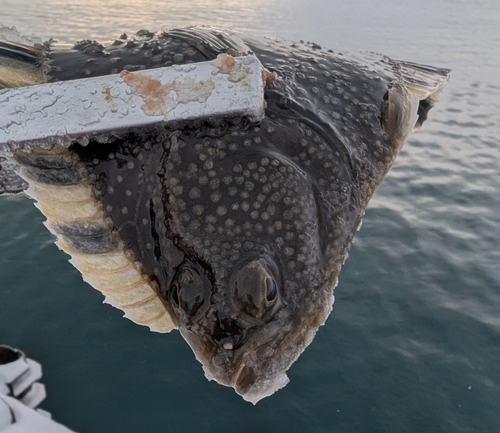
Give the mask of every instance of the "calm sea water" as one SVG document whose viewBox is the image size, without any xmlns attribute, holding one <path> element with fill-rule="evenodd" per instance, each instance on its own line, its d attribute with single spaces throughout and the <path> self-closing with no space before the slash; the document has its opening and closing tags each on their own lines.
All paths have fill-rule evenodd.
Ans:
<svg viewBox="0 0 500 433">
<path fill-rule="evenodd" d="M 492 432 L 500 432 L 500 151 L 500 17 L 497 0 L 389 0 L 385 2 L 325 0 L 218 0 L 150 1 L 1 0 L 0 23 L 17 26 L 21 32 L 70 43 L 83 38 L 105 40 L 143 28 L 151 30 L 195 24 L 208 24 L 288 38 L 309 40 L 331 48 L 377 51 L 398 58 L 453 68 L 452 80 L 423 130 L 412 136 L 372 201 L 340 278 L 334 311 L 314 341 L 289 372 L 291 384 L 253 408 L 230 389 L 206 381 L 194 356 L 178 334 L 156 335 L 121 318 L 121 312 L 101 303 L 101 294 L 86 285 L 42 225 L 43 218 L 26 197 L 0 197 L 0 341 L 20 348 L 42 363 L 49 396 L 43 405 L 57 420 L 80 432 L 224 432 L 247 433 L 286 432 Z"/>
</svg>

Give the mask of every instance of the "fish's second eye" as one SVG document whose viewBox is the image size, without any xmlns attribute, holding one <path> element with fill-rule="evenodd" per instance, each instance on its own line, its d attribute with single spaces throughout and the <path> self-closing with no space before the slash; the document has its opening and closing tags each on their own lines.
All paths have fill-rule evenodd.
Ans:
<svg viewBox="0 0 500 433">
<path fill-rule="evenodd" d="M 266 276 L 264 283 L 265 295 L 265 303 L 268 307 L 272 305 L 275 301 L 277 297 L 278 293 L 277 285 L 275 280 L 271 277 L 270 276 Z"/>
<path fill-rule="evenodd" d="M 168 301 L 178 317 L 183 317 L 187 320 L 188 317 L 193 317 L 203 305 L 208 306 L 208 301 L 210 297 L 211 287 L 207 272 L 198 264 L 186 260 L 178 269 L 169 290 L 168 297 Z"/>
</svg>

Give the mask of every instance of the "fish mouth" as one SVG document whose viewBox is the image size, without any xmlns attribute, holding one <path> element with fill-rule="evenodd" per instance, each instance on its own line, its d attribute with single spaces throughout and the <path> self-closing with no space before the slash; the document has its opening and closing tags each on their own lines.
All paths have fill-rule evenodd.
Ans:
<svg viewBox="0 0 500 433">
<path fill-rule="evenodd" d="M 213 330 L 206 327 L 188 328 L 179 326 L 179 331 L 191 348 L 196 358 L 202 365 L 206 378 L 210 381 L 214 381 L 221 385 L 234 388 L 236 392 L 245 400 L 256 404 L 259 400 L 272 394 L 286 385 L 290 381 L 285 373 L 295 359 L 295 332 L 291 332 L 297 327 L 297 320 L 291 320 L 290 312 L 283 309 L 269 322 L 245 331 L 243 339 L 228 335 L 221 338 L 214 338 Z"/>
<path fill-rule="evenodd" d="M 205 375 L 209 380 L 213 380 L 222 385 L 234 388 L 236 392 L 246 400 L 255 404 L 261 399 L 270 395 L 290 382 L 284 371 L 289 367 L 280 362 L 281 347 L 286 335 L 282 326 L 277 324 L 269 324 L 256 332 L 240 347 L 234 351 L 223 347 L 218 348 L 217 353 L 209 360 L 202 362 Z"/>
<path fill-rule="evenodd" d="M 271 395 L 278 390 L 284 387 L 289 381 L 285 371 L 286 367 L 275 371 L 270 371 L 267 367 L 264 374 L 258 371 L 258 365 L 256 365 L 255 360 L 258 359 L 258 348 L 242 360 L 239 364 L 233 375 L 231 386 L 235 389 L 236 393 L 240 395 L 245 400 L 255 404 L 262 399 Z"/>
<path fill-rule="evenodd" d="M 246 365 L 248 364 L 256 357 L 259 350 L 264 347 L 266 343 L 265 343 L 253 350 L 245 356 L 239 363 L 233 374 L 232 379 L 228 385 L 236 389 L 238 388 L 240 389 L 244 388 L 246 382 L 251 382 L 255 375 L 251 367 Z"/>
<path fill-rule="evenodd" d="M 246 365 L 245 361 L 242 361 L 237 369 L 234 374 L 233 377 L 232 382 L 231 380 L 230 386 L 236 388 L 238 380 Z"/>
</svg>

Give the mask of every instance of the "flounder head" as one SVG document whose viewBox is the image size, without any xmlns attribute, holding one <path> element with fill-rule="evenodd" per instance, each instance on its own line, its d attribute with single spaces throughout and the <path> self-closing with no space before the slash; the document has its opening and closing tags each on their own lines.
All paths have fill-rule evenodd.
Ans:
<svg viewBox="0 0 500 433">
<path fill-rule="evenodd" d="M 186 258 L 177 269 L 163 296 L 181 333 L 203 366 L 207 378 L 232 387 L 245 399 L 254 403 L 283 387 L 288 381 L 285 372 L 310 342 L 319 325 L 324 321 L 331 308 L 331 287 L 321 288 L 323 262 L 320 239 L 322 235 L 311 177 L 285 156 L 262 148 L 258 150 L 235 149 L 241 161 L 235 161 L 231 154 L 215 167 L 216 174 L 211 179 L 220 179 L 215 197 L 209 182 L 191 187 L 189 171 L 172 165 L 167 190 L 173 229 L 186 253 Z M 209 142 L 200 154 L 208 154 Z M 265 182 L 255 181 L 258 176 L 265 176 Z M 203 173 L 197 172 L 197 179 L 203 178 Z M 247 180 L 239 182 L 240 173 Z M 226 200 L 219 200 L 218 193 Z M 213 169 L 211 163 L 204 166 Z"/>
<path fill-rule="evenodd" d="M 280 289 L 279 271 L 271 257 L 258 257 L 236 265 L 230 279 L 227 300 L 219 306 L 211 301 L 213 287 L 208 274 L 202 267 L 193 263 L 185 263 L 179 269 L 177 277 L 170 289 L 169 296 L 177 317 L 180 332 L 192 348 L 197 358 L 203 364 L 206 377 L 224 385 L 234 387 L 237 393 L 254 403 L 285 385 L 288 381 L 284 371 L 294 360 L 286 360 L 286 350 L 287 338 L 292 328 L 290 313 L 284 307 L 287 303 Z M 277 363 L 277 357 L 284 358 Z"/>
</svg>

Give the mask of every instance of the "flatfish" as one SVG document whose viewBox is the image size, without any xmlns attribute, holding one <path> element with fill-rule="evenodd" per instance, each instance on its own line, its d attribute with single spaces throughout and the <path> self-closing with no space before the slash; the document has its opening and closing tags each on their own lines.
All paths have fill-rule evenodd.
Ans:
<svg viewBox="0 0 500 433">
<path fill-rule="evenodd" d="M 255 403 L 287 384 L 286 372 L 310 343 L 331 312 L 339 273 L 369 200 L 390 168 L 411 131 L 421 126 L 448 80 L 449 70 L 395 60 L 374 53 L 354 54 L 323 49 L 316 44 L 250 37 L 205 26 L 156 32 L 143 31 L 103 44 L 88 40 L 68 46 L 4 37 L 0 44 L 0 88 L 12 87 L 212 60 L 222 54 L 234 57 L 253 52 L 264 65 L 266 116 L 259 124 L 244 118 L 201 119 L 167 127 L 135 129 L 106 137 L 53 142 L 35 145 L 10 143 L 1 149 L 0 192 L 28 194 L 46 217 L 46 225 L 86 281 L 104 294 L 104 301 L 124 311 L 126 317 L 159 333 L 178 329 L 202 365 L 207 378 L 235 389 L 244 399 Z"/>
</svg>

